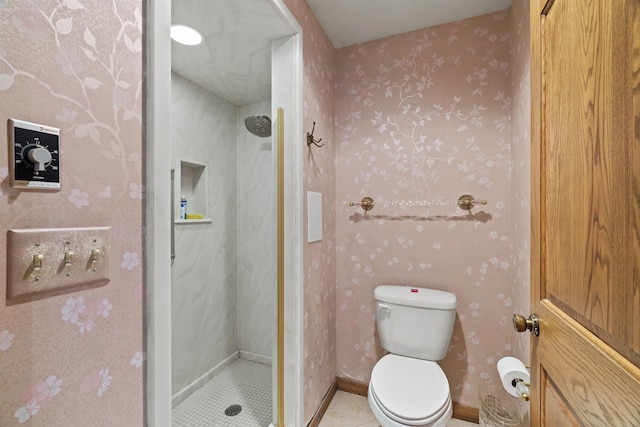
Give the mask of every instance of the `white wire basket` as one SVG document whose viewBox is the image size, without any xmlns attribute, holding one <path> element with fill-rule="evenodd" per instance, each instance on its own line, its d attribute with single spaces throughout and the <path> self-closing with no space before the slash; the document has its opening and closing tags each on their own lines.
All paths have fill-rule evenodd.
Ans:
<svg viewBox="0 0 640 427">
<path fill-rule="evenodd" d="M 508 403 L 502 400 L 501 396 L 497 396 L 498 393 L 492 393 L 490 392 L 481 396 L 479 420 L 479 425 L 483 427 L 514 427 L 521 426 L 522 420 L 518 410 L 515 406 Z"/>
</svg>

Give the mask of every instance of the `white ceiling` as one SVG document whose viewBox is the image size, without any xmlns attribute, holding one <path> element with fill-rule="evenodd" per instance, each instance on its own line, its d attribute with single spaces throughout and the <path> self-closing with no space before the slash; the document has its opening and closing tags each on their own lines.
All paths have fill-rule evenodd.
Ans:
<svg viewBox="0 0 640 427">
<path fill-rule="evenodd" d="M 204 36 L 204 43 L 197 46 L 184 46 L 172 41 L 172 70 L 176 73 L 238 106 L 247 105 L 269 100 L 271 96 L 271 41 L 291 34 L 291 30 L 268 0 L 172 0 L 172 23 L 189 25 L 199 30 Z"/>
<path fill-rule="evenodd" d="M 424 28 L 505 9 L 511 5 L 512 0 L 307 0 L 318 20 L 334 46 L 338 48 Z"/>
<path fill-rule="evenodd" d="M 182 46 L 172 41 L 172 70 L 183 77 L 239 106 L 270 100 L 271 80 L 270 41 L 290 34 L 291 30 L 268 0 L 172 0 L 172 23 L 189 25 L 198 29 L 205 37 L 204 44 L 197 46 Z M 512 0 L 307 0 L 333 45 L 338 48 L 504 9 L 510 6 Z"/>
</svg>

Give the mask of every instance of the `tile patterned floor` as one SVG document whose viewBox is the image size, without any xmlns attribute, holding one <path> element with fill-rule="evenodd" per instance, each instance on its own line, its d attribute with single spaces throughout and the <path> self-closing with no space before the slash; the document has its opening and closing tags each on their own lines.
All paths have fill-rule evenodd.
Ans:
<svg viewBox="0 0 640 427">
<path fill-rule="evenodd" d="M 173 409 L 172 422 L 173 427 L 266 427 L 271 423 L 272 402 L 271 375 L 271 366 L 245 360 L 239 359 L 205 384 Z M 232 416 L 225 415 L 225 409 L 234 404 L 242 406 L 242 411 L 236 415 Z"/>
<path fill-rule="evenodd" d="M 370 409 L 366 397 L 348 393 L 341 391 L 337 391 L 319 425 L 319 427 L 378 427 L 380 426 Z M 467 427 L 478 426 L 476 424 L 455 419 L 452 419 L 447 427 Z"/>
<path fill-rule="evenodd" d="M 173 409 L 173 427 L 267 427 L 271 422 L 272 399 L 271 394 L 271 366 L 245 360 L 239 359 L 187 398 Z M 318 427 L 380 427 L 369 407 L 366 397 L 341 391 L 337 391 Z M 242 405 L 243 410 L 235 416 L 225 416 L 225 409 L 234 404 Z M 478 425 L 454 419 L 448 425 L 448 427 L 470 427 Z"/>
</svg>

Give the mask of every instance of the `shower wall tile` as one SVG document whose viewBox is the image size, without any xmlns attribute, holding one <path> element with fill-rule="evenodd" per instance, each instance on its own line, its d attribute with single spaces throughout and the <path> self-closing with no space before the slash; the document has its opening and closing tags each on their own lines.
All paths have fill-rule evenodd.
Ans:
<svg viewBox="0 0 640 427">
<path fill-rule="evenodd" d="M 204 224 L 179 224 L 175 226 L 176 256 L 172 269 L 172 388 L 174 395 L 238 350 L 237 305 L 237 257 L 236 234 L 237 230 L 236 167 L 237 107 L 173 73 L 171 116 L 172 159 L 181 158 L 206 163 L 208 176 L 208 196 L 207 215 L 213 222 Z M 176 190 L 177 198 L 180 192 Z"/>
<path fill-rule="evenodd" d="M 259 137 L 248 132 L 244 124 L 245 117 L 256 115 L 271 115 L 271 107 L 269 101 L 239 108 L 237 148 L 238 154 L 237 166 L 238 182 L 237 204 L 238 224 L 238 296 L 239 314 L 238 318 L 240 350 L 271 358 L 275 296 L 277 291 L 276 250 L 276 225 L 272 137 Z"/>
<path fill-rule="evenodd" d="M 23 425 L 33 427 L 68 426 L 140 426 L 144 424 L 143 271 L 143 226 L 145 189 L 143 184 L 142 91 L 143 2 L 139 0 L 87 1 L 48 1 L 0 0 L 0 208 L 0 426 Z M 35 301 L 12 305 L 6 303 L 7 229 L 90 227 L 111 226 L 111 283 L 91 290 L 80 290 Z M 9 186 L 6 128 L 9 117 L 61 128 L 61 190 L 54 192 L 13 190 Z"/>
</svg>

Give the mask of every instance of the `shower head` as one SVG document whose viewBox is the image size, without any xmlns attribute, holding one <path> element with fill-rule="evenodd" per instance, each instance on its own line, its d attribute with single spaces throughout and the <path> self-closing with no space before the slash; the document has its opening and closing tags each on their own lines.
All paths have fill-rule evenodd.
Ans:
<svg viewBox="0 0 640 427">
<path fill-rule="evenodd" d="M 248 131 L 255 135 L 259 137 L 266 137 L 271 136 L 271 119 L 267 116 L 250 116 L 245 119 L 245 125 Z"/>
</svg>

